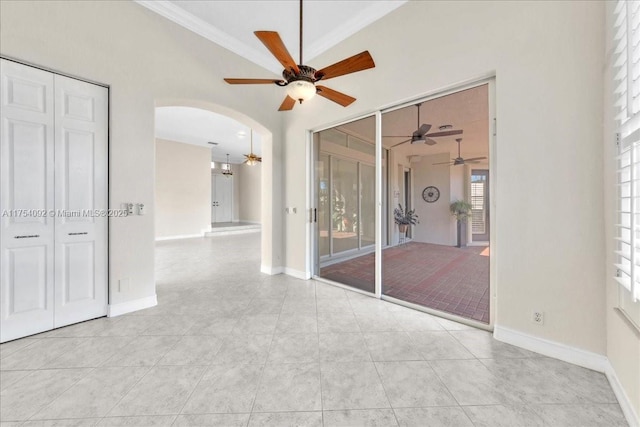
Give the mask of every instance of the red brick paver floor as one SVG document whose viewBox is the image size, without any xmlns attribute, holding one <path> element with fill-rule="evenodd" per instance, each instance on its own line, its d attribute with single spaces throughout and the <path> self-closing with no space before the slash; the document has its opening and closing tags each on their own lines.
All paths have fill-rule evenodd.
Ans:
<svg viewBox="0 0 640 427">
<path fill-rule="evenodd" d="M 383 294 L 399 299 L 489 324 L 489 264 L 488 247 L 471 247 L 461 248 L 423 243 L 411 242 L 403 245 L 383 250 Z M 374 270 L 375 254 L 370 254 L 322 268 L 319 276 L 374 293 Z"/>
</svg>

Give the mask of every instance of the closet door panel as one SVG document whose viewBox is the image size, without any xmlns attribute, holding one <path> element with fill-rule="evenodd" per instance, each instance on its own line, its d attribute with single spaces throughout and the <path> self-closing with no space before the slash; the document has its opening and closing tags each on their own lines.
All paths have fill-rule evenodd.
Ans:
<svg viewBox="0 0 640 427">
<path fill-rule="evenodd" d="M 56 304 L 55 327 L 103 316 L 107 309 L 107 155 L 107 111 L 108 93 L 106 88 L 55 75 L 56 113 L 55 119 L 56 139 L 55 147 L 56 159 L 55 173 L 56 177 L 55 200 L 56 208 L 65 213 L 56 217 L 56 288 L 55 296 Z"/>
<path fill-rule="evenodd" d="M 53 74 L 6 60 L 0 60 L 0 223 L 0 342 L 6 341 L 51 329 L 54 323 L 54 221 L 53 217 L 54 201 L 54 105 Z"/>
</svg>

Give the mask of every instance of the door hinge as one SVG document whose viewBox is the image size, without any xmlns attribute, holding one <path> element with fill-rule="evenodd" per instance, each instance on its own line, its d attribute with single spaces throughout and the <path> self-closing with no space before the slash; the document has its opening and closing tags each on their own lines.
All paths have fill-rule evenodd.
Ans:
<svg viewBox="0 0 640 427">
<path fill-rule="evenodd" d="M 621 138 L 621 134 L 618 132 L 616 132 L 615 136 L 615 140 L 616 146 L 620 146 Z"/>
<path fill-rule="evenodd" d="M 497 136 L 497 119 L 495 118 L 493 118 L 493 136 Z"/>
</svg>

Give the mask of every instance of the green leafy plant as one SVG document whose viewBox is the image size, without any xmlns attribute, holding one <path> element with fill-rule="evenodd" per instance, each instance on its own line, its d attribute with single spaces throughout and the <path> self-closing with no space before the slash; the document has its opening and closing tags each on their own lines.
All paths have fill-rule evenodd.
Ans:
<svg viewBox="0 0 640 427">
<path fill-rule="evenodd" d="M 456 200 L 450 204 L 450 210 L 451 214 L 455 217 L 457 221 L 462 221 L 468 218 L 471 214 L 472 206 L 470 203 L 463 200 Z"/>
<path fill-rule="evenodd" d="M 414 225 L 419 223 L 417 214 L 415 214 L 415 208 L 407 211 L 404 209 L 400 203 L 398 206 L 399 207 L 394 209 L 394 220 L 396 224 L 401 225 Z"/>
</svg>

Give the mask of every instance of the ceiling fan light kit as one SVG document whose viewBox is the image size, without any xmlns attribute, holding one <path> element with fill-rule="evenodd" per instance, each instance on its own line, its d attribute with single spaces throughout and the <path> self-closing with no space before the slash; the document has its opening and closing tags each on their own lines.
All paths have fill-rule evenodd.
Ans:
<svg viewBox="0 0 640 427">
<path fill-rule="evenodd" d="M 303 32 L 303 2 L 300 0 L 300 22 L 299 26 L 300 46 L 300 64 L 296 64 L 284 44 L 278 33 L 273 31 L 259 31 L 253 32 L 281 64 L 284 68 L 282 75 L 284 79 L 261 79 L 227 78 L 223 79 L 230 84 L 275 84 L 282 87 L 286 87 L 286 96 L 278 111 L 287 111 L 293 109 L 297 100 L 300 104 L 312 98 L 317 94 L 346 108 L 357 99 L 350 96 L 323 86 L 315 85 L 318 81 L 332 78 L 376 67 L 375 63 L 367 50 L 319 70 L 302 64 Z"/>
<path fill-rule="evenodd" d="M 317 89 L 313 83 L 305 80 L 297 80 L 293 81 L 286 86 L 286 92 L 289 97 L 302 103 L 304 101 L 306 101 L 312 98 L 316 95 Z"/>
</svg>

